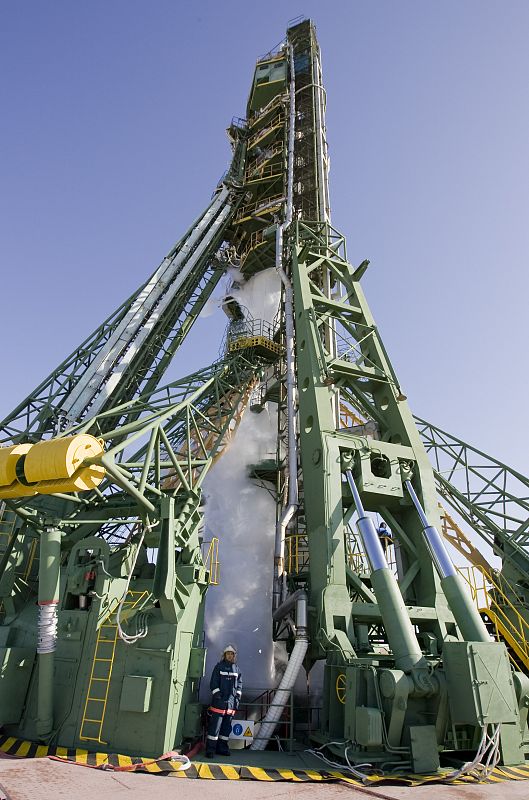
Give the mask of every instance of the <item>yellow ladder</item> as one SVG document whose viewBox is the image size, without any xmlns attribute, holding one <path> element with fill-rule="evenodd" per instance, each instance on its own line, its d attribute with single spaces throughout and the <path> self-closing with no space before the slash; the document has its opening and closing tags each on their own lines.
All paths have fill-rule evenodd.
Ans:
<svg viewBox="0 0 529 800">
<path fill-rule="evenodd" d="M 84 741 L 94 741 L 99 743 L 106 744 L 102 738 L 102 731 L 105 719 L 108 697 L 118 638 L 118 630 L 116 618 L 116 606 L 103 620 L 99 629 L 97 637 L 86 699 L 81 724 L 80 739 Z M 129 591 L 123 605 L 122 618 L 139 604 L 148 595 L 148 591 L 140 592 Z"/>
</svg>

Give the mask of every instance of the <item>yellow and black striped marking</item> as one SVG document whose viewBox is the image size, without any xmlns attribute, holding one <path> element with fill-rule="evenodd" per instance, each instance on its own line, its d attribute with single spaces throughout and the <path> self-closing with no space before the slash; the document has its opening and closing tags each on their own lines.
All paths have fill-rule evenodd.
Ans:
<svg viewBox="0 0 529 800">
<path fill-rule="evenodd" d="M 385 776 L 377 775 L 368 776 L 362 781 L 335 770 L 287 769 L 276 769 L 194 761 L 187 770 L 182 770 L 180 762 L 164 759 L 160 760 L 114 754 L 95 753 L 82 749 L 43 745 L 6 736 L 0 736 L 0 751 L 12 756 L 24 758 L 42 758 L 46 757 L 71 762 L 88 767 L 121 771 L 135 771 L 182 778 L 218 780 L 240 780 L 310 782 L 326 782 L 341 781 L 354 785 L 369 785 L 387 783 L 415 786 L 427 783 L 438 783 L 443 781 L 443 775 L 439 773 L 428 775 L 418 775 L 414 774 Z M 452 782 L 456 784 L 475 783 L 495 783 L 514 780 L 518 781 L 529 780 L 529 764 L 512 767 L 498 767 L 486 778 L 464 776 Z"/>
</svg>

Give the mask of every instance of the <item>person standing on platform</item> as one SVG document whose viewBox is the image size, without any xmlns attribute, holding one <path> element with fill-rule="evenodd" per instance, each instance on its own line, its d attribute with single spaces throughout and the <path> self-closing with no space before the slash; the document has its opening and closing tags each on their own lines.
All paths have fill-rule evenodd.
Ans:
<svg viewBox="0 0 529 800">
<path fill-rule="evenodd" d="M 216 755 L 230 756 L 230 751 L 228 743 L 232 725 L 232 720 L 239 706 L 242 693 L 242 678 L 240 670 L 236 663 L 236 649 L 231 645 L 226 645 L 223 652 L 222 659 L 216 665 L 213 670 L 210 682 L 212 697 L 209 709 L 209 720 L 206 744 L 206 757 L 211 758 Z"/>
</svg>

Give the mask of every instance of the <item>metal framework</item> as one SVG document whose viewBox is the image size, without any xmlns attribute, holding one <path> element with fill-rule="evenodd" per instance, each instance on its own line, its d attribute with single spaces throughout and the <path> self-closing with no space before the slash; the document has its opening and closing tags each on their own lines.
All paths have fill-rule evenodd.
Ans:
<svg viewBox="0 0 529 800">
<path fill-rule="evenodd" d="M 439 494 L 503 560 L 502 578 L 488 575 L 487 614 L 515 650 L 524 648 L 511 634 L 519 619 L 527 577 L 528 480 L 499 462 L 412 415 L 359 282 L 369 264 L 350 265 L 344 238 L 330 223 L 324 87 L 314 24 L 306 20 L 292 23 L 281 46 L 257 61 L 245 118 L 233 120 L 228 130 L 235 155 L 210 204 L 145 284 L 72 353 L 0 426 L 0 496 L 5 498 L 0 529 L 0 664 L 6 679 L 0 683 L 0 722 L 11 736 L 153 757 L 199 735 L 201 712 L 196 693 L 204 670 L 203 598 L 211 578 L 202 550 L 202 485 L 211 465 L 222 455 L 247 405 L 277 404 L 278 440 L 276 462 L 251 466 L 252 474 L 273 485 L 277 506 L 273 619 L 276 637 L 285 641 L 291 661 L 260 729 L 255 749 L 265 748 L 292 697 L 297 670 L 325 660 L 321 723 L 310 738 L 350 763 L 427 772 L 439 769 L 439 753 L 473 750 L 487 762 L 517 763 L 524 759 L 529 681 L 510 667 L 506 647 L 492 639 L 437 532 L 440 527 L 464 548 L 457 523 L 439 509 Z M 231 320 L 219 362 L 159 389 L 162 376 L 229 263 L 238 266 L 245 281 L 263 270 L 276 269 L 283 288 L 278 322 L 251 319 L 232 296 L 223 305 Z M 39 480 L 31 479 L 29 452 L 45 439 L 55 456 L 39 466 Z M 75 476 L 93 468 L 105 479 L 85 491 L 76 491 Z M 88 440 L 96 449 L 65 463 L 58 454 Z M 377 534 L 373 514 L 386 523 L 389 533 Z M 212 544 L 207 562 L 218 566 L 218 552 Z"/>
</svg>

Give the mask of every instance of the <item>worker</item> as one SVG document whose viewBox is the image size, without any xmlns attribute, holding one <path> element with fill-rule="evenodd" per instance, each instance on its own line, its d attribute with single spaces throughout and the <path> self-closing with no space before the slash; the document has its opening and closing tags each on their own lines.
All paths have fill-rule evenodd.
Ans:
<svg viewBox="0 0 529 800">
<path fill-rule="evenodd" d="M 210 682 L 210 686 L 212 697 L 209 709 L 209 720 L 206 744 L 206 757 L 211 758 L 217 755 L 230 756 L 230 751 L 228 743 L 232 725 L 232 720 L 239 706 L 242 692 L 242 678 L 241 673 L 236 663 L 236 648 L 229 643 L 223 650 L 222 659 L 216 665 L 213 670 Z"/>
<path fill-rule="evenodd" d="M 392 543 L 392 539 L 390 531 L 388 530 L 385 522 L 381 522 L 377 530 L 378 536 L 384 552 L 386 555 L 388 545 Z"/>
</svg>

